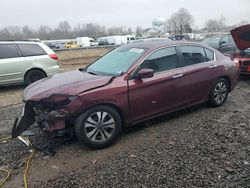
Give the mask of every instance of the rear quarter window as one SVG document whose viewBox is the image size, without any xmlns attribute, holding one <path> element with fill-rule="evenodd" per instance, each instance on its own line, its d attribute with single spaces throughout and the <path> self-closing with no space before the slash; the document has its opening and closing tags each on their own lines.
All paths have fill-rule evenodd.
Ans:
<svg viewBox="0 0 250 188">
<path fill-rule="evenodd" d="M 213 61 L 214 59 L 214 52 L 206 48 L 204 48 L 206 54 L 207 60 L 208 61 Z"/>
<path fill-rule="evenodd" d="M 47 54 L 43 48 L 42 48 L 37 44 L 17 44 L 18 48 L 19 48 L 23 55 L 24 56 L 34 56 L 43 55 L 47 55 Z"/>
<path fill-rule="evenodd" d="M 14 44 L 0 44 L 0 59 L 11 58 L 15 58 L 20 56 L 20 55 L 17 49 Z"/>
</svg>

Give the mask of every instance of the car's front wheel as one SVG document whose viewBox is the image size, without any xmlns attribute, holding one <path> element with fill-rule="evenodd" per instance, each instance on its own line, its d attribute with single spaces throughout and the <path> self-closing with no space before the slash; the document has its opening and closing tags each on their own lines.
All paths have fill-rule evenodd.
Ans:
<svg viewBox="0 0 250 188">
<path fill-rule="evenodd" d="M 223 78 L 221 78 L 217 80 L 210 93 L 209 100 L 209 104 L 214 107 L 218 107 L 222 105 L 223 105 L 227 98 L 229 90 L 229 85 L 227 80 Z"/>
<path fill-rule="evenodd" d="M 100 148 L 104 148 L 109 146 L 116 140 L 119 135 L 120 134 L 122 125 L 121 118 L 118 112 L 114 109 L 108 106 L 98 106 L 93 108 L 92 108 L 85 112 L 80 115 L 76 121 L 75 126 L 75 132 L 79 142 L 91 148 L 97 149 Z"/>
</svg>

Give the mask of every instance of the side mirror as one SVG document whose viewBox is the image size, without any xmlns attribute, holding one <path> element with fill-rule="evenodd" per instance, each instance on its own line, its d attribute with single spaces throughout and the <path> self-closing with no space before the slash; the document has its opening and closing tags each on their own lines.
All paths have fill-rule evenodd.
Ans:
<svg viewBox="0 0 250 188">
<path fill-rule="evenodd" d="M 138 72 L 136 77 L 141 79 L 145 78 L 149 78 L 153 77 L 154 73 L 154 70 L 153 69 L 149 69 L 143 68 L 144 69 L 140 69 Z"/>
<path fill-rule="evenodd" d="M 227 45 L 226 44 L 226 42 L 224 41 L 222 41 L 218 44 L 221 46 Z"/>
</svg>

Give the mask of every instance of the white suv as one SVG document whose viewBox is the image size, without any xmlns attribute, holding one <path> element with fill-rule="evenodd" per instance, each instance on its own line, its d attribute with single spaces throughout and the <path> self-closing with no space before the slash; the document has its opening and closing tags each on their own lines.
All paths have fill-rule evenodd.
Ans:
<svg viewBox="0 0 250 188">
<path fill-rule="evenodd" d="M 4 85 L 15 84 L 21 83 L 30 84 L 36 81 L 45 77 L 53 75 L 59 73 L 60 68 L 58 62 L 58 58 L 54 51 L 53 51 L 47 46 L 41 42 L 14 41 L 1 41 L 0 44 L 0 85 Z"/>
</svg>

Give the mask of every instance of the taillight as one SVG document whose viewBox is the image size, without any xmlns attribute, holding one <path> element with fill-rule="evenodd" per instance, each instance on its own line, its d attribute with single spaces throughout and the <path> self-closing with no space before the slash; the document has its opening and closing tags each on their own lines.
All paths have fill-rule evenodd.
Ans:
<svg viewBox="0 0 250 188">
<path fill-rule="evenodd" d="M 58 56 L 55 54 L 49 54 L 49 57 L 55 60 L 58 60 Z"/>
<path fill-rule="evenodd" d="M 239 59 L 238 58 L 234 58 L 234 60 L 233 60 L 236 65 L 237 68 L 239 68 Z"/>
</svg>

